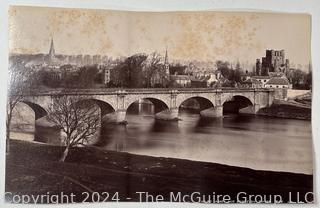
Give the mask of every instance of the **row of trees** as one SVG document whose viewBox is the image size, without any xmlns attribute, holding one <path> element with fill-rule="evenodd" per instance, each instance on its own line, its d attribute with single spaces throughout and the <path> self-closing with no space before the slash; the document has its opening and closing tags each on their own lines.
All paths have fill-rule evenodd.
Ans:
<svg viewBox="0 0 320 208">
<path fill-rule="evenodd" d="M 70 87 L 79 88 L 94 87 L 95 85 L 104 84 L 104 69 L 109 69 L 111 72 L 110 82 L 108 84 L 109 87 L 152 87 L 153 83 L 152 81 L 156 74 L 161 77 L 165 77 L 165 72 L 161 55 L 155 52 L 149 55 L 143 54 L 136 54 L 123 59 L 117 59 L 104 64 L 101 70 L 98 65 L 81 66 L 83 67 L 74 68 L 70 65 L 62 65 L 59 69 L 51 70 L 45 67 L 37 71 L 37 80 L 38 84 L 54 88 L 61 87 L 72 88 Z"/>
<path fill-rule="evenodd" d="M 308 72 L 305 72 L 299 69 L 293 69 L 289 76 L 289 79 L 293 86 L 293 88 L 298 89 L 306 89 L 308 90 L 312 88 L 312 72 L 311 68 Z"/>
<path fill-rule="evenodd" d="M 111 82 L 113 86 L 120 87 L 141 87 L 144 83 L 144 75 L 143 70 L 146 63 L 144 62 L 147 60 L 148 56 L 144 54 L 137 54 L 127 58 L 123 61 L 119 63 L 113 68 L 111 70 Z"/>
<path fill-rule="evenodd" d="M 172 85 L 166 73 L 161 55 L 155 52 L 149 55 L 143 54 L 136 54 L 124 59 L 119 59 L 108 63 L 103 67 L 111 70 L 110 81 L 108 84 L 109 87 L 129 87 L 133 88 L 150 87 L 168 87 Z M 56 79 L 53 72 L 43 70 L 39 71 L 39 82 L 50 87 L 94 87 L 95 84 L 103 84 L 104 71 L 100 69 L 99 70 L 97 65 L 85 66 L 75 69 L 72 74 L 68 69 L 72 66 L 65 65 L 60 68 L 60 79 Z M 217 68 L 228 81 L 223 84 L 233 86 L 238 82 L 240 82 L 242 72 L 239 64 L 236 65 L 235 69 L 230 67 L 230 62 L 218 61 L 216 62 Z M 189 66 L 179 64 L 169 66 L 171 74 L 177 74 L 181 75 L 186 74 L 186 70 Z M 164 81 L 156 83 L 156 79 Z M 196 71 L 187 73 L 190 74 L 195 73 Z"/>
<path fill-rule="evenodd" d="M 127 58 L 121 62 L 117 63 L 115 67 L 111 69 L 111 80 L 110 85 L 116 87 L 126 87 L 137 88 L 146 87 L 146 88 L 155 86 L 154 80 L 156 76 L 159 79 L 166 79 L 166 73 L 164 67 L 162 58 L 160 54 L 155 52 L 149 55 L 143 54 L 136 54 Z M 160 87 L 164 87 L 167 85 L 163 83 Z"/>
<path fill-rule="evenodd" d="M 42 69 L 36 72 L 37 82 L 38 85 L 43 85 L 54 88 L 60 87 L 69 88 L 81 88 L 92 87 L 96 84 L 103 83 L 103 76 L 102 72 L 98 70 L 98 65 L 83 66 L 76 69 L 73 69 L 71 65 L 62 65 L 58 72 L 57 70 L 53 71 Z"/>
<path fill-rule="evenodd" d="M 222 85 L 222 87 L 234 87 L 238 84 L 237 83 L 241 82 L 241 75 L 244 74 L 244 73 L 240 67 L 240 63 L 237 63 L 235 69 L 232 68 L 230 63 L 226 61 L 222 61 L 218 60 L 216 63 L 218 71 L 219 69 L 222 75 L 226 80 Z M 247 70 L 246 73 L 248 73 Z"/>
<path fill-rule="evenodd" d="M 153 87 L 152 80 L 155 76 L 155 74 L 162 78 L 166 78 L 166 73 L 164 67 L 162 63 L 162 59 L 160 55 L 156 53 L 152 53 L 152 54 L 148 56 L 144 54 L 137 54 L 127 58 L 121 63 L 117 64 L 115 68 L 111 78 L 112 86 L 119 87 L 130 87 L 134 88 L 143 87 Z M 241 81 L 241 75 L 249 72 L 243 72 L 238 62 L 233 70 L 230 63 L 226 61 L 216 61 L 217 69 L 221 71 L 222 76 L 228 81 L 223 83 L 229 87 L 234 86 Z M 189 66 L 178 64 L 170 67 L 170 74 L 186 74 L 186 69 Z M 161 87 L 171 86 L 174 84 L 168 80 L 167 84 L 163 84 Z M 196 71 L 188 73 L 190 74 L 196 73 Z"/>
</svg>

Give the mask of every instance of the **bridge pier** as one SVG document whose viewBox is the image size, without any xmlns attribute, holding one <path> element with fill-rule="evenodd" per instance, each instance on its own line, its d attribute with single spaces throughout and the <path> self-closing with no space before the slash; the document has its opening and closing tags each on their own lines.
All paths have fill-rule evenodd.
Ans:
<svg viewBox="0 0 320 208">
<path fill-rule="evenodd" d="M 206 118 L 213 118 L 222 117 L 223 115 L 223 106 L 217 106 L 213 107 L 203 110 L 200 112 L 200 116 Z"/>
<path fill-rule="evenodd" d="M 240 109 L 239 108 L 239 113 L 242 114 L 255 114 L 259 111 L 260 107 L 260 105 L 258 104 L 254 104 L 256 105 L 251 105 L 247 107 Z"/>
<path fill-rule="evenodd" d="M 126 114 L 126 110 L 118 110 L 115 112 L 116 116 L 115 118 L 116 118 L 115 122 L 116 120 L 116 123 L 123 123 L 125 122 Z"/>
<path fill-rule="evenodd" d="M 126 110 L 118 110 L 112 113 L 106 114 L 102 119 L 103 122 L 110 123 L 116 123 L 120 124 L 125 122 L 126 114 Z"/>
<path fill-rule="evenodd" d="M 169 108 L 171 109 L 167 109 L 156 114 L 155 117 L 156 119 L 169 121 L 170 120 L 178 120 L 178 108 Z"/>
</svg>

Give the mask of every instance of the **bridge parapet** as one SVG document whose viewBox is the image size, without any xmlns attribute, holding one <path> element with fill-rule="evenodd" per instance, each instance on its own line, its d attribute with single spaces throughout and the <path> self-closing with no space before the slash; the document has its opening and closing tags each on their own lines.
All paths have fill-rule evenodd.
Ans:
<svg viewBox="0 0 320 208">
<path fill-rule="evenodd" d="M 255 110 L 272 104 L 275 96 L 274 89 L 269 89 L 259 88 L 255 89 L 251 88 L 220 88 L 216 89 L 210 88 L 147 88 L 149 89 L 142 88 L 138 89 L 114 88 L 112 89 L 66 89 L 44 90 L 35 90 L 30 92 L 25 97 L 28 102 L 34 103 L 44 108 L 45 109 L 52 101 L 52 97 L 57 96 L 81 96 L 85 99 L 91 99 L 101 101 L 111 106 L 114 110 L 118 121 L 123 119 L 125 119 L 127 109 L 132 103 L 141 99 L 148 99 L 155 104 L 158 104 L 164 107 L 170 111 L 166 112 L 173 112 L 170 117 L 177 115 L 178 110 L 182 103 L 188 99 L 194 98 L 199 102 L 204 102 L 202 110 L 210 109 L 215 111 L 208 114 L 213 115 L 222 115 L 223 104 L 227 101 L 232 100 L 234 96 L 241 96 L 250 100 Z M 206 112 L 205 110 L 202 114 Z"/>
<path fill-rule="evenodd" d="M 218 89 L 212 88 L 139 88 L 135 89 L 129 88 L 95 88 L 91 89 L 50 89 L 42 90 L 36 89 L 30 90 L 24 94 L 28 96 L 36 95 L 34 96 L 47 95 L 58 95 L 56 94 L 65 95 L 88 95 L 92 94 L 96 95 L 105 94 L 117 94 L 121 93 L 134 94 L 138 93 L 139 94 L 144 94 L 157 93 L 161 94 L 166 93 L 170 94 L 175 93 L 179 94 L 180 93 L 207 93 L 212 92 L 210 93 L 227 92 L 252 92 L 256 91 L 263 92 L 274 91 L 274 89 L 268 88 L 216 88 Z"/>
</svg>

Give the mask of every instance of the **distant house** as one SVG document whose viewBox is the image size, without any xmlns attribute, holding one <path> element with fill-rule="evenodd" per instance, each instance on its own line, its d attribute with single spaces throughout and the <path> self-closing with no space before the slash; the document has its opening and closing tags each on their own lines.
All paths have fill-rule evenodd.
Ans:
<svg viewBox="0 0 320 208">
<path fill-rule="evenodd" d="M 292 86 L 287 78 L 283 77 L 272 77 L 265 85 L 266 88 L 292 88 Z"/>
<path fill-rule="evenodd" d="M 170 74 L 180 75 L 184 75 L 186 74 L 186 70 L 187 66 L 177 65 L 170 65 L 170 70 L 169 68 Z"/>
<path fill-rule="evenodd" d="M 173 86 L 176 87 L 190 87 L 191 85 L 191 79 L 189 75 L 170 75 L 170 79 L 172 83 Z"/>
<path fill-rule="evenodd" d="M 251 88 L 262 88 L 263 86 L 263 84 L 261 83 L 262 82 L 254 78 L 248 78 L 248 79 L 242 82 L 242 86 L 244 87 Z"/>
<path fill-rule="evenodd" d="M 191 86 L 194 87 L 210 87 L 214 86 L 218 83 L 220 78 L 221 78 L 221 74 L 220 71 L 216 71 L 214 72 L 207 72 L 204 74 L 198 73 L 194 76 L 191 79 Z"/>
<path fill-rule="evenodd" d="M 103 83 L 106 85 L 110 83 L 111 79 L 111 69 L 106 67 L 101 67 L 101 69 L 103 76 Z"/>
<path fill-rule="evenodd" d="M 208 81 L 207 83 L 208 78 L 203 76 L 199 77 L 192 77 L 191 80 L 191 87 L 198 88 L 206 88 L 208 85 Z"/>
<path fill-rule="evenodd" d="M 218 82 L 217 75 L 218 74 L 209 74 L 208 78 L 207 79 L 207 87 L 213 86 L 214 84 Z"/>
</svg>

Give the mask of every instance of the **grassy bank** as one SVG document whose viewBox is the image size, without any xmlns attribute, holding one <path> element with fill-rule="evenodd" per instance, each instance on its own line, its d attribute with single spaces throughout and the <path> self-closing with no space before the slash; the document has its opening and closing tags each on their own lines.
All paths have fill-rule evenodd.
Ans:
<svg viewBox="0 0 320 208">
<path fill-rule="evenodd" d="M 257 114 L 259 115 L 276 117 L 283 118 L 298 119 L 307 120 L 311 120 L 311 106 L 294 101 L 276 101 L 269 107 L 260 109 Z"/>
<path fill-rule="evenodd" d="M 75 201 L 80 202 L 84 199 L 82 192 L 92 193 L 97 192 L 102 193 L 107 192 L 111 195 L 118 192 L 120 201 L 139 201 L 139 195 L 135 193 L 141 191 L 154 195 L 159 194 L 163 195 L 165 201 L 170 201 L 170 192 L 188 194 L 199 192 L 204 195 L 221 194 L 227 194 L 236 200 L 238 192 L 245 192 L 249 194 L 280 194 L 285 202 L 289 200 L 289 192 L 292 192 L 292 200 L 296 200 L 297 193 L 303 200 L 305 193 L 312 191 L 313 179 L 311 175 L 287 173 L 283 172 L 260 171 L 224 165 L 178 159 L 143 156 L 111 151 L 103 151 L 97 148 L 75 148 L 71 150 L 69 155 L 64 163 L 57 161 L 63 151 L 62 147 L 11 140 L 11 153 L 7 156 L 6 169 L 6 191 L 19 195 L 26 194 L 40 195 L 48 192 L 52 195 L 61 193 L 62 191 L 66 194 L 76 193 Z M 11 201 L 10 196 L 6 198 Z"/>
<path fill-rule="evenodd" d="M 311 107 L 312 101 L 312 94 L 313 93 L 309 92 L 308 93 L 298 96 L 295 97 L 294 100 L 295 101 L 297 102 Z"/>
</svg>

